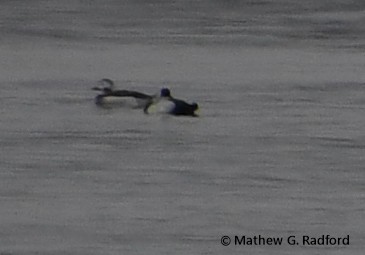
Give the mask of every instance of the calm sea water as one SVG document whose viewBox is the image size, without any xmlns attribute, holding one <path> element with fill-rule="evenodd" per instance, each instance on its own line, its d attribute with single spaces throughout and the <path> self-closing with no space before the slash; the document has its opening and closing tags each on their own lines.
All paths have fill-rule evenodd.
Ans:
<svg viewBox="0 0 365 255">
<path fill-rule="evenodd" d="M 45 1 L 0 1 L 0 254 L 275 254 L 363 254 L 365 246 L 364 218 L 365 214 L 365 116 L 365 57 L 365 3 L 361 1 L 270 1 L 218 1 Z M 176 97 L 198 102 L 201 108 L 199 118 L 181 118 L 143 115 L 143 111 L 119 108 L 103 109 L 93 104 L 94 93 L 90 90 L 98 80 L 106 77 L 115 80 L 119 88 L 132 89 L 152 94 L 157 93 L 161 87 L 169 87 Z M 221 246 L 220 238 L 224 236 L 260 235 L 268 237 L 281 237 L 309 235 L 316 237 L 329 234 L 336 237 L 351 236 L 349 246 L 242 246 Z"/>
</svg>

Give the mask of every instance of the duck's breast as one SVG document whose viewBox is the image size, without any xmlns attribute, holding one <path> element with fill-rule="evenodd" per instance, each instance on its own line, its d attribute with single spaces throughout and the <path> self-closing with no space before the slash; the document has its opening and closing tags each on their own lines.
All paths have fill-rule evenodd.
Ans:
<svg viewBox="0 0 365 255">
<path fill-rule="evenodd" d="M 150 105 L 148 109 L 148 113 L 151 114 L 168 114 L 172 113 L 175 107 L 175 105 L 172 101 L 166 100 L 161 100 L 157 102 Z"/>
</svg>

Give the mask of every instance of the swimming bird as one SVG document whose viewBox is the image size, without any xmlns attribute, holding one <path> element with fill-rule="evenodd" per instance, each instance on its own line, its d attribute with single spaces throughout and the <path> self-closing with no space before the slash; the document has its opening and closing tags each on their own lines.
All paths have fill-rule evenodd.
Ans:
<svg viewBox="0 0 365 255">
<path fill-rule="evenodd" d="M 154 96 L 148 95 L 140 92 L 129 90 L 115 90 L 114 82 L 109 79 L 105 78 L 97 82 L 101 86 L 92 88 L 94 90 L 103 92 L 102 94 L 95 96 L 95 103 L 98 105 L 127 105 L 133 108 L 143 108 L 152 101 Z"/>
<path fill-rule="evenodd" d="M 162 88 L 160 92 L 160 97 L 156 100 L 157 99 L 152 100 L 148 103 L 144 109 L 144 112 L 147 114 L 154 112 L 161 113 L 165 113 L 177 116 L 192 116 L 194 117 L 199 116 L 195 113 L 199 108 L 198 104 L 194 103 L 190 104 L 180 99 L 177 99 L 171 96 L 171 91 L 167 88 Z"/>
</svg>

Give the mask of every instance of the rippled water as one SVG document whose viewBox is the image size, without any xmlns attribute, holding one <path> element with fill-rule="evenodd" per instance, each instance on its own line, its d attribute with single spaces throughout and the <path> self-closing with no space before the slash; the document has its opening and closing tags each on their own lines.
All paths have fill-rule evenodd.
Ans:
<svg viewBox="0 0 365 255">
<path fill-rule="evenodd" d="M 365 186 L 364 182 L 365 116 L 364 34 L 365 6 L 363 1 L 217 1 L 1 1 L 0 6 L 0 118 L 0 254 L 334 254 L 363 254 L 364 247 Z M 120 108 L 102 109 L 93 104 L 94 93 L 89 89 L 104 76 L 116 80 L 117 86 L 155 94 L 163 86 L 170 88 L 176 97 L 198 102 L 201 107 L 199 118 L 156 117 L 144 115 L 142 111 Z M 317 246 L 222 246 L 220 240 L 223 235 L 260 235 L 276 237 L 312 235 L 350 236 L 350 246 L 329 247 Z"/>
</svg>

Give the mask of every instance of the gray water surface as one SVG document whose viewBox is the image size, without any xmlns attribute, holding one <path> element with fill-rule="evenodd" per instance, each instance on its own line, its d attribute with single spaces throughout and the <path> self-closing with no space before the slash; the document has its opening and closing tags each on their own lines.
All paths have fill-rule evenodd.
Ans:
<svg viewBox="0 0 365 255">
<path fill-rule="evenodd" d="M 0 206 L 0 254 L 288 254 L 363 254 L 365 246 L 364 218 L 365 214 L 365 135 L 365 80 L 364 35 L 365 7 L 363 1 L 204 1 L 35 1 L 2 1 L 0 11 Z M 119 88 L 133 89 L 151 94 L 158 93 L 161 87 L 169 87 L 176 97 L 198 102 L 201 108 L 199 118 L 145 115 L 142 111 L 116 107 L 107 109 L 97 107 L 93 101 L 95 95 L 91 89 L 98 80 L 105 77 L 113 79 Z M 281 237 L 309 235 L 316 237 L 329 234 L 336 237 L 350 236 L 350 246 L 233 246 L 223 247 L 220 242 L 222 236 L 260 235 L 271 237 Z"/>
</svg>

